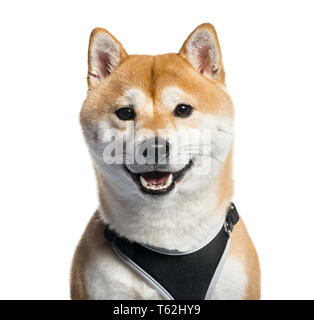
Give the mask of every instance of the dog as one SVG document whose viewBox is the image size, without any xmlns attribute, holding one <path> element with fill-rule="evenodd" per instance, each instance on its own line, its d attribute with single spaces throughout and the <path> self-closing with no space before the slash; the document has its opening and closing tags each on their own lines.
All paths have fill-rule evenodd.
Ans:
<svg viewBox="0 0 314 320">
<path fill-rule="evenodd" d="M 160 290 L 144 277 L 132 268 L 117 254 L 112 242 L 103 234 L 107 229 L 121 242 L 139 246 L 151 255 L 153 251 L 158 251 L 156 259 L 163 254 L 198 252 L 214 238 L 221 227 L 226 225 L 224 221 L 233 196 L 232 168 L 234 107 L 225 85 L 225 75 L 220 47 L 215 29 L 211 24 L 206 23 L 197 27 L 188 37 L 178 53 L 151 56 L 145 55 L 128 55 L 120 42 L 105 29 L 97 28 L 91 32 L 88 53 L 88 93 L 80 114 L 81 127 L 93 162 L 99 194 L 99 207 L 88 224 L 74 254 L 71 272 L 71 299 L 165 299 L 164 291 Z M 211 291 L 210 299 L 260 299 L 260 269 L 257 253 L 241 218 L 232 232 L 230 245 L 219 275 Z M 173 284 L 179 297 L 182 289 L 190 297 L 184 281 Z M 197 276 L 197 271 L 190 269 L 180 280 Z M 180 264 L 176 263 L 171 272 L 170 281 L 181 272 L 175 272 Z M 192 132 L 205 132 L 200 139 L 191 139 Z M 184 139 L 176 138 L 183 135 Z"/>
</svg>

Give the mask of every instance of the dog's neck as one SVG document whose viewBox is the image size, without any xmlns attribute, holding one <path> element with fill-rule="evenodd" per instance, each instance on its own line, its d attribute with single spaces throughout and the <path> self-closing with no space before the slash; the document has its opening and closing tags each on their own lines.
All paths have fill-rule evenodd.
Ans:
<svg viewBox="0 0 314 320">
<path fill-rule="evenodd" d="M 131 240 L 156 247 L 164 248 L 169 250 L 188 251 L 193 250 L 201 245 L 214 235 L 217 230 L 222 224 L 228 207 L 231 201 L 233 189 L 231 175 L 231 156 L 230 154 L 225 163 L 221 168 L 219 172 L 213 180 L 197 192 L 189 194 L 180 194 L 179 189 L 175 197 L 170 201 L 157 200 L 153 201 L 143 200 L 121 197 L 121 193 L 117 190 L 110 188 L 104 179 L 97 175 L 99 191 L 99 196 L 100 204 L 99 209 L 101 217 L 106 224 L 110 224 L 118 234 Z"/>
</svg>

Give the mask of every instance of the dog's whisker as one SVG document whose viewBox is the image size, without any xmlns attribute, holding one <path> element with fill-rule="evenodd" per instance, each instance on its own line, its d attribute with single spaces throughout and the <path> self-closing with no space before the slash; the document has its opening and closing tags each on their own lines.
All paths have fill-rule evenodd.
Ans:
<svg viewBox="0 0 314 320">
<path fill-rule="evenodd" d="M 218 162 L 222 165 L 225 165 L 225 163 L 217 158 L 212 154 L 210 154 L 210 157 Z"/>
<path fill-rule="evenodd" d="M 233 133 L 230 132 L 226 130 L 219 128 L 218 127 L 217 131 L 223 132 L 232 136 L 233 136 Z"/>
</svg>

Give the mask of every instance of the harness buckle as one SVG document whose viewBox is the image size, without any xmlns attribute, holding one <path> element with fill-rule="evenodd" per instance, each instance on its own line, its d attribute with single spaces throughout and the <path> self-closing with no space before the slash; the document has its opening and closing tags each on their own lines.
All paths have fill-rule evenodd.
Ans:
<svg viewBox="0 0 314 320">
<path fill-rule="evenodd" d="M 233 230 L 234 226 L 239 220 L 239 216 L 236 208 L 234 204 L 232 203 L 231 203 L 228 209 L 226 217 L 224 224 L 224 230 L 230 237 Z"/>
<path fill-rule="evenodd" d="M 232 231 L 230 225 L 227 220 L 227 218 L 224 223 L 224 229 L 225 231 L 228 235 L 230 238 Z"/>
</svg>

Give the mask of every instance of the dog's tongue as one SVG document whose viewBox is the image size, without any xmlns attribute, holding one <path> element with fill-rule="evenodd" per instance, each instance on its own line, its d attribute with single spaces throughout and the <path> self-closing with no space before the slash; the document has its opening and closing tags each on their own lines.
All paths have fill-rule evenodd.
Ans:
<svg viewBox="0 0 314 320">
<path fill-rule="evenodd" d="M 161 172 L 156 171 L 152 172 L 146 172 L 141 174 L 145 180 L 146 180 L 149 185 L 161 185 L 166 184 L 167 181 L 171 173 L 167 172 Z"/>
</svg>

